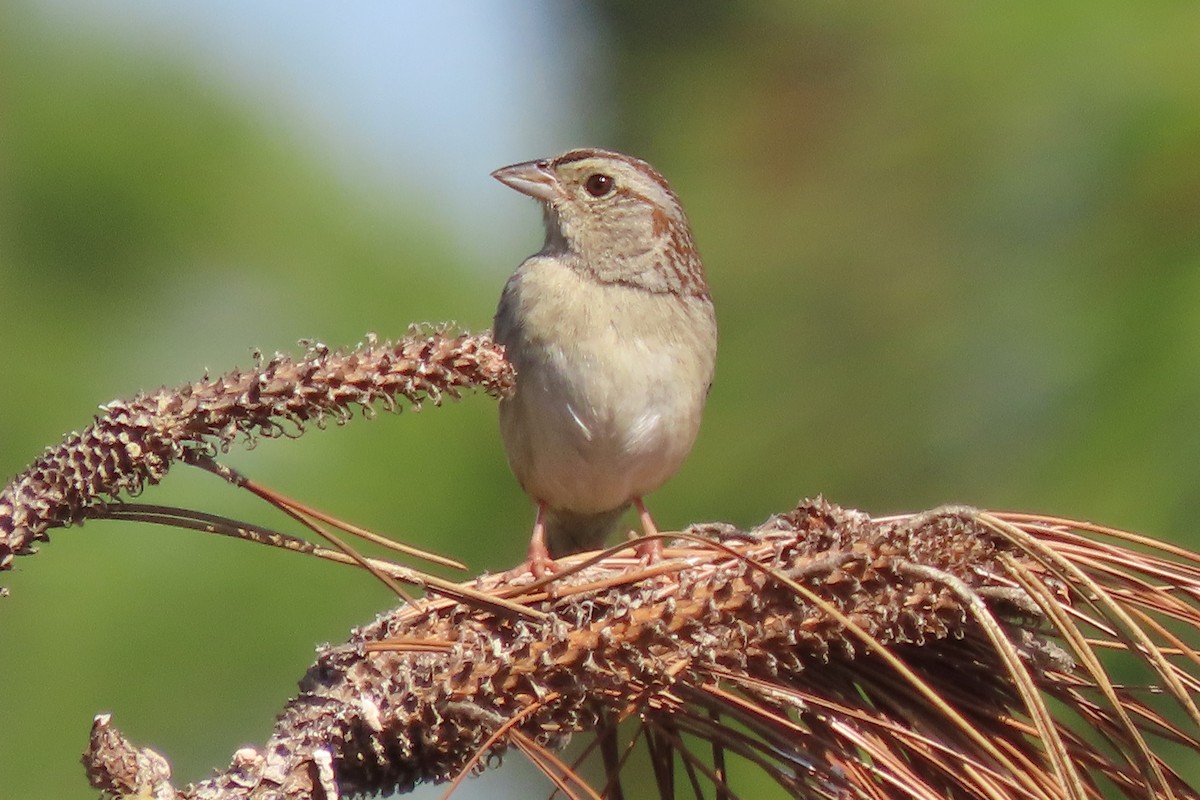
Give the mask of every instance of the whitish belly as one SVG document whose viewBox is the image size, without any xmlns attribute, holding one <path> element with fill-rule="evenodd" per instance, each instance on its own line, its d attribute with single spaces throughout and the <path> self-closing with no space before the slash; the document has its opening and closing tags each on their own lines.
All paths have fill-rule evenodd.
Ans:
<svg viewBox="0 0 1200 800">
<path fill-rule="evenodd" d="M 518 366 L 518 389 L 515 396 L 501 404 L 501 429 L 513 468 L 526 492 L 554 508 L 583 512 L 597 512 L 612 509 L 658 488 L 676 471 L 694 443 L 707 384 L 682 368 L 671 350 L 639 348 L 633 353 L 626 349 L 624 358 L 614 358 L 611 352 L 542 351 L 539 358 L 525 359 Z"/>
</svg>

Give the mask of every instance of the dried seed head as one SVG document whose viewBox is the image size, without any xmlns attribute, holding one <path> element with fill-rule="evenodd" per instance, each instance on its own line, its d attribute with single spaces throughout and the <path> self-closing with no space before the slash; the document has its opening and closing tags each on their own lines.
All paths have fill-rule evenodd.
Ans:
<svg viewBox="0 0 1200 800">
<path fill-rule="evenodd" d="M 1088 543 L 1072 531 L 1007 524 L 982 512 L 876 520 L 816 500 L 747 534 L 720 535 L 720 545 L 689 540 L 668 551 L 670 569 L 630 570 L 628 559 L 610 558 L 559 581 L 557 596 L 524 595 L 512 579 L 480 578 L 475 588 L 504 594 L 546 615 L 537 620 L 431 598 L 386 613 L 338 647 L 324 650 L 281 716 L 252 776 L 241 766 L 178 792 L 160 781 L 163 796 L 194 798 L 323 797 L 313 779 L 326 752 L 341 796 L 386 793 L 481 770 L 511 749 L 561 748 L 573 734 L 592 734 L 616 718 L 632 716 L 651 737 L 690 735 L 760 765 L 793 796 L 988 796 L 988 788 L 1030 780 L 1055 787 L 1047 796 L 1071 796 L 1072 771 L 1111 778 L 1129 798 L 1159 798 L 1157 780 L 1171 780 L 1177 796 L 1192 796 L 1149 751 L 1131 760 L 1076 738 L 1068 710 L 1094 720 L 1113 741 L 1134 749 L 1139 736 L 1122 727 L 1121 718 L 1156 719 L 1136 688 L 1116 687 L 1121 713 L 1089 686 L 1091 679 L 1067 651 L 1080 641 L 1040 603 L 1051 597 L 1093 600 L 1102 581 L 1118 589 L 1088 611 L 1094 614 L 1107 602 L 1146 608 L 1173 601 L 1149 587 L 1141 598 L 1130 593 L 1139 573 L 1186 586 L 1193 567 Z M 1030 736 L 1034 715 L 1019 692 L 1021 682 L 1061 703 L 1049 733 L 1070 743 L 1072 768 L 1057 764 L 1045 736 Z M 107 771 L 145 755 L 126 744 L 123 757 L 94 748 L 86 759 L 95 785 L 136 785 L 136 775 L 114 776 Z M 1168 613 L 1200 630 L 1199 600 L 1181 596 Z M 964 763 L 985 766 L 984 772 L 954 768 Z M 939 702 L 926 700 L 917 686 L 933 691 Z"/>
<path fill-rule="evenodd" d="M 258 437 L 299 436 L 308 424 L 346 423 L 357 409 L 367 413 L 377 406 L 396 412 L 401 397 L 418 409 L 424 401 L 439 404 L 444 397 L 458 399 L 464 390 L 479 389 L 496 396 L 511 389 L 512 369 L 489 335 L 414 329 L 409 336 L 393 344 L 370 336 L 356 348 L 341 352 L 311 341 L 301 358 L 278 354 L 266 361 L 257 353 L 254 366 L 170 389 L 164 388 L 109 403 L 88 427 L 48 449 L 25 471 L 13 478 L 0 492 L 0 570 L 11 568 L 12 556 L 30 553 L 33 542 L 47 539 L 47 530 L 80 522 L 107 501 L 138 493 L 146 486 L 160 482 L 172 464 L 190 454 L 226 451 L 240 436 L 251 446 Z"/>
</svg>

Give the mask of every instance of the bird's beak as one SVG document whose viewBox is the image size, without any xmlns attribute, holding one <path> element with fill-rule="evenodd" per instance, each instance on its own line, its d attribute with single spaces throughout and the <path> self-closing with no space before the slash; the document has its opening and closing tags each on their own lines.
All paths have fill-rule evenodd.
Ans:
<svg viewBox="0 0 1200 800">
<path fill-rule="evenodd" d="M 550 201 L 556 196 L 558 184 L 556 177 L 546 160 L 538 160 L 515 164 L 497 169 L 491 173 L 492 177 L 517 191 L 542 201 Z"/>
</svg>

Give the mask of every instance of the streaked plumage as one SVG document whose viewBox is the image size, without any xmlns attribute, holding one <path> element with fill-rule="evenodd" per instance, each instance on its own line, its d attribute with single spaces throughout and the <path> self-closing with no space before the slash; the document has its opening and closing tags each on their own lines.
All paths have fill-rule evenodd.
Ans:
<svg viewBox="0 0 1200 800">
<path fill-rule="evenodd" d="M 684 212 L 666 181 L 645 162 L 612 152 L 589 149 L 571 151 L 556 158 L 505 167 L 493 173 L 500 181 L 541 201 L 545 212 L 546 240 L 542 250 L 525 260 L 508 280 L 495 315 L 495 335 L 517 370 L 516 394 L 500 403 L 501 432 L 510 463 L 524 490 L 538 503 L 550 556 L 556 557 L 601 545 L 628 506 L 658 488 L 677 471 L 694 443 L 715 363 L 716 325 L 712 302 Z M 536 525 L 529 556 L 536 572 L 547 560 Z"/>
</svg>

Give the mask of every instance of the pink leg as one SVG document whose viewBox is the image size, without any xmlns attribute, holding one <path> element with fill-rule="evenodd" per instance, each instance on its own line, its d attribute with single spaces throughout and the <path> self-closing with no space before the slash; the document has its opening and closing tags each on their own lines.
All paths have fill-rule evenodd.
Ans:
<svg viewBox="0 0 1200 800">
<path fill-rule="evenodd" d="M 545 504 L 537 500 L 537 510 L 532 534 L 528 550 L 527 559 L 528 567 L 536 578 L 541 578 L 554 571 L 554 563 L 550 555 L 545 542 Z"/>
<path fill-rule="evenodd" d="M 661 539 L 656 538 L 636 546 L 639 555 L 646 559 L 647 563 L 652 564 L 663 560 L 663 548 Z M 635 497 L 634 503 L 638 511 L 643 533 L 647 536 L 654 536 L 658 535 L 658 530 L 652 518 L 641 497 Z"/>
</svg>

